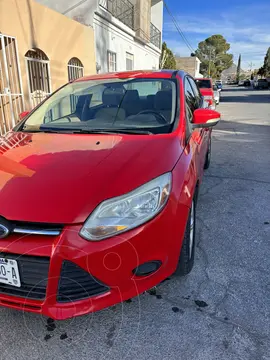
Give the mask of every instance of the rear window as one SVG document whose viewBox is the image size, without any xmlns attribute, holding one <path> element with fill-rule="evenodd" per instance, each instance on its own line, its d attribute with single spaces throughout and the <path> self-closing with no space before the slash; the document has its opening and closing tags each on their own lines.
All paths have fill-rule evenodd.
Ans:
<svg viewBox="0 0 270 360">
<path fill-rule="evenodd" d="M 196 80 L 197 84 L 199 88 L 209 88 L 213 87 L 211 85 L 211 81 L 206 79 L 201 79 L 203 80 Z"/>
<path fill-rule="evenodd" d="M 267 83 L 269 82 L 265 79 L 259 79 L 258 82 L 263 83 Z"/>
<path fill-rule="evenodd" d="M 131 129 L 146 130 L 155 133 L 166 133 L 172 131 L 176 110 L 176 94 L 177 92 L 176 81 L 172 79 L 142 79 L 131 78 L 123 80 L 117 79 L 94 80 L 70 83 L 58 91 L 50 97 L 35 110 L 28 118 L 24 124 L 23 131 L 45 131 L 46 129 L 61 130 L 81 129 L 88 130 L 95 129 L 107 131 L 117 131 L 117 129 Z"/>
</svg>

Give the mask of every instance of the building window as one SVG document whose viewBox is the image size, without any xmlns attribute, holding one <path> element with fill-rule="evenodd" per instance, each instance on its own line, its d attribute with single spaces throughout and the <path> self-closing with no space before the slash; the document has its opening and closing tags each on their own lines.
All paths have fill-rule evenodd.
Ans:
<svg viewBox="0 0 270 360">
<path fill-rule="evenodd" d="M 135 6 L 131 3 L 135 1 L 123 0 L 99 0 L 99 4 L 101 7 L 105 9 L 112 15 L 122 22 L 133 30 L 134 30 L 134 18 Z"/>
<path fill-rule="evenodd" d="M 108 72 L 113 72 L 117 71 L 116 60 L 116 53 L 109 51 L 108 52 L 108 57 L 107 61 L 108 67 Z"/>
<path fill-rule="evenodd" d="M 3 35 L 0 32 L 0 135 L 3 135 L 15 126 L 16 122 L 20 120 L 19 116 L 24 110 L 24 102 L 22 90 L 22 81 L 20 71 L 20 65 L 18 57 L 17 42 L 15 38 Z"/>
<path fill-rule="evenodd" d="M 134 64 L 134 55 L 127 52 L 126 53 L 126 70 L 133 70 Z"/>
<path fill-rule="evenodd" d="M 150 42 L 154 45 L 159 48 L 161 47 L 161 33 L 160 31 L 154 24 L 150 23 Z"/>
<path fill-rule="evenodd" d="M 34 107 L 44 100 L 51 93 L 50 74 L 50 70 L 49 59 L 43 51 L 39 49 L 35 48 L 28 51 L 25 55 L 26 60 L 27 64 L 28 78 L 29 90 L 31 102 L 33 107 Z"/>
<path fill-rule="evenodd" d="M 70 59 L 68 63 L 68 80 L 70 81 L 83 77 L 84 73 L 84 69 L 83 65 L 79 59 L 74 57 Z"/>
</svg>

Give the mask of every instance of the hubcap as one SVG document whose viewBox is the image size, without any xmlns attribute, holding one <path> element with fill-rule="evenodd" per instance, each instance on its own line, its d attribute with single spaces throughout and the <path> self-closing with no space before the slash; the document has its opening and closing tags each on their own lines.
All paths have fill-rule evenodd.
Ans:
<svg viewBox="0 0 270 360">
<path fill-rule="evenodd" d="M 193 257 L 192 256 L 193 249 L 194 235 L 194 227 L 195 217 L 194 204 L 194 200 L 192 203 L 190 218 L 190 233 L 189 250 L 189 258 Z"/>
</svg>

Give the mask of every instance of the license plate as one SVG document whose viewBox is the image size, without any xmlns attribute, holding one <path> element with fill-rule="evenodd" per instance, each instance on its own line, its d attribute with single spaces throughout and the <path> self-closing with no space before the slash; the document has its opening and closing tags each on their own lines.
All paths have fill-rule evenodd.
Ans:
<svg viewBox="0 0 270 360">
<path fill-rule="evenodd" d="M 2 283 L 17 287 L 21 287 L 20 276 L 18 268 L 18 265 L 16 260 L 4 258 L 0 258 L 0 283 Z"/>
</svg>

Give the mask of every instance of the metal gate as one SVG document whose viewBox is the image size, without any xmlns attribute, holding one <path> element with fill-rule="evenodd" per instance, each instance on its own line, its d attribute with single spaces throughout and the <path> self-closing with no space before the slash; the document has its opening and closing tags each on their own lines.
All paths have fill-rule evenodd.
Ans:
<svg viewBox="0 0 270 360">
<path fill-rule="evenodd" d="M 39 49 L 31 49 L 25 54 L 27 65 L 28 81 L 29 91 L 32 108 L 36 106 L 41 102 L 51 93 L 50 67 L 48 56 L 41 50 Z"/>
<path fill-rule="evenodd" d="M 7 36 L 0 34 L 0 135 L 4 134 L 12 128 L 19 120 L 19 115 L 24 109 L 24 102 L 20 69 L 18 55 L 17 42 L 15 37 Z"/>
</svg>

